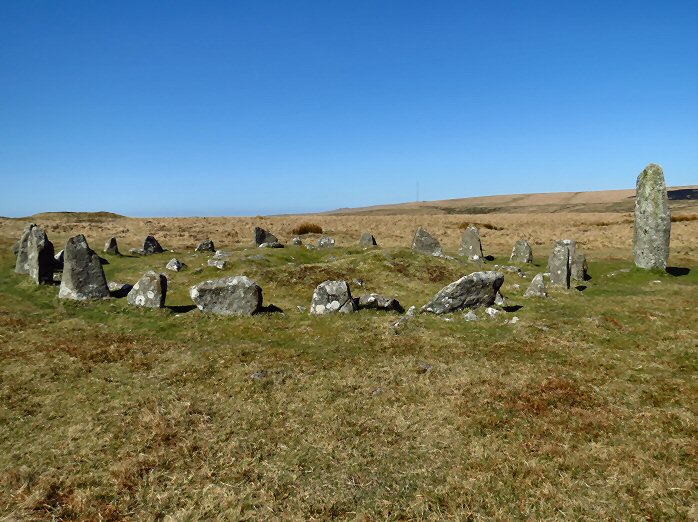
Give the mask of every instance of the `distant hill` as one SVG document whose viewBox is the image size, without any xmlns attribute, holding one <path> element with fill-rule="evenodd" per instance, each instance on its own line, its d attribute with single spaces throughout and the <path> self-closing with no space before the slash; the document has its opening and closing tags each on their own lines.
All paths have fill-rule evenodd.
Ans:
<svg viewBox="0 0 698 522">
<path fill-rule="evenodd" d="M 607 212 L 634 212 L 635 189 L 624 189 L 619 190 L 500 195 L 384 205 L 356 208 L 346 208 L 334 210 L 326 213 L 336 215 L 393 215 L 416 214 L 475 214 L 508 213 Z M 668 193 L 672 210 L 698 210 L 698 185 L 670 187 Z"/>
<path fill-rule="evenodd" d="M 66 212 L 46 212 L 34 214 L 34 215 L 17 219 L 25 221 L 38 220 L 63 220 L 73 222 L 101 222 L 127 218 L 124 215 L 103 211 L 93 212 Z"/>
</svg>

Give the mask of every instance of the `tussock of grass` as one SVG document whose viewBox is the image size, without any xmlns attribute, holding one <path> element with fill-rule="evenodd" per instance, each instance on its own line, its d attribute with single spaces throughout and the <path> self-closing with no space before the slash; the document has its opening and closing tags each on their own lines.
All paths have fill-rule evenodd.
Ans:
<svg viewBox="0 0 698 522">
<path fill-rule="evenodd" d="M 323 233 L 323 228 L 319 225 L 315 223 L 307 222 L 303 222 L 293 228 L 291 232 L 295 235 L 301 235 L 308 234 L 312 233 L 319 234 Z"/>
</svg>

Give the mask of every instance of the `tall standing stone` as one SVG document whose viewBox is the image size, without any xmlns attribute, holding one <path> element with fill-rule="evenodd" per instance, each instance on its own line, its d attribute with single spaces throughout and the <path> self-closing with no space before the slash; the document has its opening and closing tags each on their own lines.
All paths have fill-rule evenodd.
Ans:
<svg viewBox="0 0 698 522">
<path fill-rule="evenodd" d="M 117 241 L 115 237 L 111 237 L 105 244 L 104 251 L 105 253 L 113 255 L 119 255 L 119 253 Z"/>
<path fill-rule="evenodd" d="M 533 258 L 532 249 L 529 243 L 524 239 L 519 239 L 515 244 L 513 248 L 512 253 L 510 257 L 510 262 L 527 263 L 533 263 Z"/>
<path fill-rule="evenodd" d="M 81 234 L 69 239 L 64 250 L 64 267 L 58 298 L 65 299 L 84 300 L 105 298 L 109 297 L 110 293 L 99 256 L 90 248 L 84 236 Z"/>
<path fill-rule="evenodd" d="M 54 255 L 54 246 L 43 229 L 37 227 L 33 227 L 30 232 L 27 248 L 27 263 L 30 278 L 37 284 L 51 284 L 53 281 L 53 275 L 55 262 Z"/>
<path fill-rule="evenodd" d="M 665 270 L 669 254 L 671 227 L 671 215 L 663 170 L 659 165 L 649 164 L 637 178 L 635 208 L 634 247 L 635 266 L 645 269 L 656 269 Z"/>
<path fill-rule="evenodd" d="M 28 244 L 31 231 L 36 225 L 32 223 L 25 227 L 19 240 L 17 243 L 17 247 L 15 271 L 16 273 L 25 274 L 29 274 L 28 257 Z"/>
<path fill-rule="evenodd" d="M 552 285 L 558 286 L 562 286 L 567 289 L 570 288 L 571 273 L 570 268 L 570 250 L 567 245 L 559 241 L 554 244 L 554 246 L 548 260 L 548 270 L 550 274 L 550 280 Z"/>
<path fill-rule="evenodd" d="M 412 248 L 414 251 L 424 253 L 438 257 L 443 256 L 443 250 L 438 240 L 432 236 L 420 226 L 416 231 L 413 239 Z"/>
<path fill-rule="evenodd" d="M 370 247 L 377 246 L 377 243 L 375 237 L 369 232 L 364 232 L 361 236 L 359 241 L 359 245 L 363 247 Z"/>
<path fill-rule="evenodd" d="M 459 250 L 459 255 L 467 258 L 471 261 L 482 261 L 483 255 L 479 230 L 476 226 L 470 224 L 463 233 Z"/>
</svg>

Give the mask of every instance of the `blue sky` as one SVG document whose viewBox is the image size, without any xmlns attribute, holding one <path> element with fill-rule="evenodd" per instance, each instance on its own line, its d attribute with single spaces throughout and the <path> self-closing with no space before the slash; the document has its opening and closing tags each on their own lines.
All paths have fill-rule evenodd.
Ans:
<svg viewBox="0 0 698 522">
<path fill-rule="evenodd" d="M 632 187 L 638 174 L 649 161 L 662 164 L 669 185 L 698 184 L 698 9 L 693 1 L 642 2 L 336 1 L 106 2 L 0 0 L 0 215 L 21 216 L 43 211 L 107 210 L 136 216 L 175 215 L 249 215 L 310 211 L 414 200 L 417 181 L 423 200 L 512 193 L 597 190 Z"/>
</svg>

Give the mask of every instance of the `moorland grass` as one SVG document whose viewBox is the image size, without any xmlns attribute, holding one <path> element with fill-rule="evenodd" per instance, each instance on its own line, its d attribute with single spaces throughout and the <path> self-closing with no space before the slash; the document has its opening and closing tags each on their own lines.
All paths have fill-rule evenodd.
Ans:
<svg viewBox="0 0 698 522">
<path fill-rule="evenodd" d="M 182 273 L 170 273 L 169 310 L 142 310 L 127 306 L 125 298 L 85 304 L 57 300 L 57 287 L 38 287 L 12 272 L 12 254 L 0 254 L 0 513 L 7 519 L 182 520 L 473 519 L 695 519 L 698 515 L 696 484 L 698 476 L 698 348 L 695 307 L 698 296 L 698 269 L 681 276 L 630 269 L 630 260 L 592 259 L 585 290 L 551 290 L 550 300 L 523 299 L 531 274 L 544 269 L 544 262 L 526 268 L 528 279 L 507 273 L 503 291 L 511 308 L 496 318 L 466 323 L 458 313 L 445 318 L 421 314 L 394 331 L 396 315 L 372 312 L 313 318 L 296 306 L 308 306 L 315 285 L 329 278 L 364 279 L 365 289 L 352 285 L 353 293 L 378 292 L 397 296 L 405 306 L 424 304 L 439 288 L 477 267 L 460 262 L 418 255 L 402 249 L 266 250 L 232 248 L 230 267 L 222 271 L 206 266 L 207 255 L 185 251 L 144 257 L 108 256 L 107 279 L 133 283 L 148 269 L 160 270 L 174 254 L 189 266 Z M 188 287 L 206 278 L 245 273 L 263 286 L 265 299 L 285 311 L 244 318 L 219 318 L 181 309 L 189 304 Z M 484 267 L 506 261 L 504 254 Z M 503 324 L 515 315 L 517 324 Z"/>
</svg>

